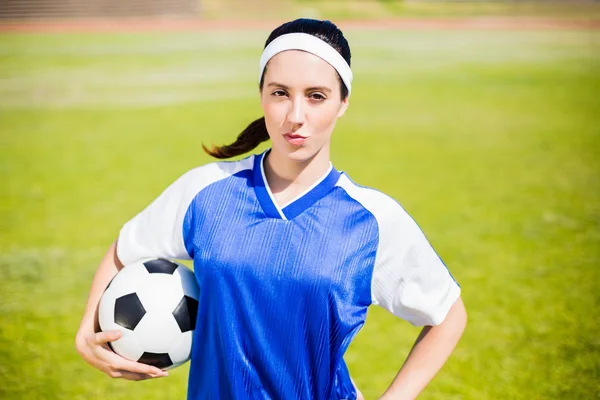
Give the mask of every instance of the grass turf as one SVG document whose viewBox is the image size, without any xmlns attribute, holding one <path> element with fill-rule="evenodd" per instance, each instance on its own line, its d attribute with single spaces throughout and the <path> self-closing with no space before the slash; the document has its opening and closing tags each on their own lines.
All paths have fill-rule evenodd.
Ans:
<svg viewBox="0 0 600 400">
<path fill-rule="evenodd" d="M 402 17 L 441 17 L 445 18 L 498 17 L 546 17 L 567 20 L 581 20 L 598 19 L 600 15 L 600 6 L 596 3 L 587 0 L 570 2 L 525 0 L 509 2 L 505 1 L 432 1 L 390 0 L 249 0 L 242 2 L 235 0 L 201 0 L 198 12 L 203 18 L 214 19 L 246 19 L 250 17 L 261 18 L 266 17 L 288 19 L 295 18 L 299 15 L 315 18 L 336 20 L 345 19 L 372 19 Z"/>
<path fill-rule="evenodd" d="M 462 286 L 470 321 L 463 339 L 445 367 L 423 394 L 422 399 L 513 399 L 592 398 L 599 393 L 600 343 L 596 334 L 599 315 L 600 172 L 598 32 L 349 32 L 355 78 L 350 110 L 339 123 L 333 141 L 333 162 L 359 183 L 377 188 L 397 198 L 418 222 Z M 111 380 L 84 364 L 74 350 L 74 338 L 94 269 L 121 226 L 186 169 L 211 161 L 201 150 L 201 143 L 231 141 L 247 122 L 260 114 L 255 80 L 260 49 L 266 31 L 119 35 L 3 35 L 0 44 L 0 165 L 5 180 L 1 194 L 0 267 L 0 399 L 184 398 L 188 366 L 174 370 L 169 378 L 139 383 Z M 346 355 L 353 377 L 368 399 L 375 398 L 389 385 L 419 330 L 375 307 Z"/>
</svg>

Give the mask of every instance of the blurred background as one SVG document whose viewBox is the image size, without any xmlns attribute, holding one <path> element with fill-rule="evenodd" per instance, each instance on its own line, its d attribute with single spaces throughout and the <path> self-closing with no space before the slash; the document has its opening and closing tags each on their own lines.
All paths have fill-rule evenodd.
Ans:
<svg viewBox="0 0 600 400">
<path fill-rule="evenodd" d="M 226 144 L 261 113 L 257 88 L 258 60 L 269 32 L 284 21 L 301 17 L 331 19 L 343 29 L 351 46 L 355 78 L 350 108 L 338 124 L 332 146 L 333 163 L 363 185 L 374 187 L 395 197 L 415 218 L 462 287 L 470 323 L 455 353 L 420 398 L 427 399 L 593 399 L 600 398 L 600 342 L 597 322 L 600 315 L 600 62 L 600 2 L 588 2 L 332 0 L 0 0 L 0 235 L 0 399 L 185 399 L 188 365 L 173 370 L 168 378 L 138 383 L 112 380 L 85 364 L 75 352 L 74 339 L 96 266 L 122 226 L 183 172 L 212 160 L 202 152 L 201 143 Z M 345 357 L 354 379 L 367 399 L 376 399 L 393 379 L 420 330 L 374 306 Z"/>
</svg>

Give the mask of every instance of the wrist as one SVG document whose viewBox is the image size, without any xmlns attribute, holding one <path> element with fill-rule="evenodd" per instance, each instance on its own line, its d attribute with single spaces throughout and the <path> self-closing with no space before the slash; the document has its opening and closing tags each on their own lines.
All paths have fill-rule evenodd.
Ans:
<svg viewBox="0 0 600 400">
<path fill-rule="evenodd" d="M 385 394 L 378 399 L 379 400 L 413 400 L 416 398 L 415 397 L 403 395 L 404 394 Z"/>
<path fill-rule="evenodd" d="M 389 388 L 378 400 L 412 400 L 416 399 L 417 395 L 411 394 L 411 390 L 408 388 L 399 389 L 397 387 Z"/>
<path fill-rule="evenodd" d="M 97 329 L 97 323 L 88 319 L 85 319 L 81 321 L 79 328 L 76 334 L 77 338 L 81 337 L 82 338 L 90 334 L 93 334 L 99 331 L 99 329 Z"/>
<path fill-rule="evenodd" d="M 94 332 L 92 330 L 84 329 L 80 328 L 77 332 L 75 338 L 75 342 L 77 347 L 81 346 L 82 345 L 86 342 L 86 337 L 92 333 Z"/>
</svg>

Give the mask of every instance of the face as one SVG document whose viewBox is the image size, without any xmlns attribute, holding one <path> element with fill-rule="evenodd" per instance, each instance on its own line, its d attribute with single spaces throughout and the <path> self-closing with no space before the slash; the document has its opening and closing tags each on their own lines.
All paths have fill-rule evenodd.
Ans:
<svg viewBox="0 0 600 400">
<path fill-rule="evenodd" d="M 302 51 L 290 50 L 278 54 L 271 59 L 267 65 L 261 95 L 261 104 L 264 112 L 267 130 L 272 141 L 273 151 L 284 157 L 301 162 L 308 161 L 318 157 L 329 158 L 329 147 L 331 136 L 338 118 L 343 115 L 348 105 L 348 99 L 341 100 L 340 85 L 337 73 L 331 65 L 315 55 Z"/>
</svg>

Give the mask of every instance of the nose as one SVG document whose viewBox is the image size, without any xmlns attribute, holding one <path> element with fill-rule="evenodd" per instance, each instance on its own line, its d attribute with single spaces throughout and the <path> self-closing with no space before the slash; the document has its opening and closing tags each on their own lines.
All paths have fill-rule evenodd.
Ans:
<svg viewBox="0 0 600 400">
<path fill-rule="evenodd" d="M 287 116 L 288 122 L 294 125 L 302 125 L 305 121 L 305 112 L 304 103 L 303 99 L 293 99 L 291 102 L 290 109 Z"/>
</svg>

